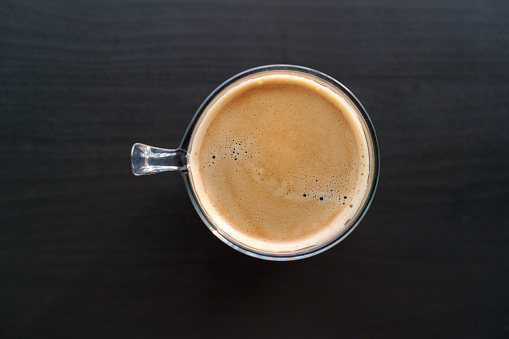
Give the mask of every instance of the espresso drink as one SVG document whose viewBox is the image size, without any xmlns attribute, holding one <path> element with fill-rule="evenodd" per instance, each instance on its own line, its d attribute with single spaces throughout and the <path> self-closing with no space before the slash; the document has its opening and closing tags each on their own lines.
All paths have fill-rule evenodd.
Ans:
<svg viewBox="0 0 509 339">
<path fill-rule="evenodd" d="M 355 106 L 337 89 L 304 73 L 285 71 L 269 71 L 241 79 L 224 90 L 206 108 L 191 137 L 189 153 L 189 175 L 199 203 L 212 223 L 222 232 L 244 246 L 268 253 L 283 253 L 325 243 L 338 235 L 356 213 L 363 201 L 368 185 L 370 163 L 366 137 Z"/>
</svg>

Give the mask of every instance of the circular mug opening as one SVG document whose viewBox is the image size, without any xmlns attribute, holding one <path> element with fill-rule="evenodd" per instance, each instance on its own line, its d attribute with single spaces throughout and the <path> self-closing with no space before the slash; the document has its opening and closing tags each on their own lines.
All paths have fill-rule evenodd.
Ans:
<svg viewBox="0 0 509 339">
<path fill-rule="evenodd" d="M 181 148 L 187 150 L 188 170 L 184 176 L 191 200 L 202 220 L 216 236 L 229 246 L 245 254 L 262 259 L 279 261 L 296 260 L 312 256 L 331 248 L 348 236 L 359 223 L 369 208 L 377 186 L 379 174 L 379 149 L 374 127 L 365 109 L 356 97 L 343 85 L 329 76 L 305 67 L 289 65 L 269 65 L 248 70 L 234 76 L 215 89 L 199 108 L 184 137 Z M 245 207 L 234 209 L 231 205 L 241 205 L 239 199 L 254 199 L 253 195 L 260 193 L 259 199 L 269 199 L 257 190 L 261 184 L 252 189 L 246 188 L 228 195 L 224 189 L 226 181 L 241 187 L 247 183 L 234 182 L 240 177 L 232 175 L 233 167 L 245 160 L 243 172 L 256 176 L 252 180 L 262 180 L 255 175 L 266 178 L 286 200 L 300 197 L 303 206 L 314 198 L 319 206 L 330 205 L 332 197 L 338 198 L 337 194 L 317 192 L 310 189 L 290 194 L 291 189 L 284 195 L 283 189 L 288 189 L 288 181 L 269 177 L 262 165 L 257 167 L 252 159 L 242 156 L 252 151 L 249 147 L 257 147 L 265 154 L 257 155 L 271 167 L 278 164 L 278 158 L 264 159 L 271 150 L 258 145 L 262 143 L 282 148 L 283 155 L 287 150 L 281 146 L 281 138 L 288 138 L 284 125 L 295 125 L 293 112 L 278 115 L 277 108 L 272 121 L 257 126 L 256 114 L 267 115 L 268 106 L 261 101 L 274 100 L 274 92 L 281 91 L 281 86 L 285 87 L 285 95 L 291 95 L 294 86 L 301 86 L 305 91 L 295 93 L 311 93 L 323 98 L 328 105 L 333 105 L 348 123 L 353 135 L 360 136 L 354 140 L 355 147 L 366 150 L 358 153 L 356 175 L 359 191 L 355 198 L 341 195 L 334 206 L 338 206 L 338 214 L 325 231 L 281 241 L 262 235 L 250 236 L 248 228 L 254 226 L 254 219 L 239 216 Z M 256 211 L 258 219 L 265 220 L 265 224 L 276 223 L 279 216 L 276 211 L 279 207 L 275 204 L 265 206 L 273 213 L 266 218 L 260 218 L 263 208 Z M 313 159 L 311 149 L 304 153 L 294 155 L 307 160 L 302 165 L 316 168 L 325 164 L 311 164 L 320 158 Z M 337 170 L 337 176 L 334 182 L 339 182 L 343 164 L 333 163 L 326 168 L 329 177 L 336 177 L 331 170 Z M 248 118 L 239 118 L 239 113 L 223 113 L 234 107 L 250 108 Z M 209 140 L 224 139 L 231 143 L 230 147 L 219 147 L 216 151 L 210 152 L 210 144 L 218 146 Z M 318 136 L 327 140 L 326 133 L 330 124 L 324 124 Z M 249 141 L 256 131 L 267 140 Z M 210 127 L 222 124 L 228 125 L 228 119 L 232 120 L 229 130 Z M 225 159 L 229 151 L 228 164 L 223 164 L 221 173 L 216 164 Z M 223 194 L 227 205 L 221 207 L 217 197 Z M 294 101 L 305 106 L 307 99 L 300 97 Z M 293 133 L 292 140 L 298 144 L 299 133 Z M 242 137 L 232 137 L 238 130 L 246 134 Z M 299 109 L 299 120 L 308 111 Z M 315 212 L 318 221 L 322 216 L 318 207 Z M 312 117 L 310 121 L 323 119 L 320 115 Z M 270 97 L 258 93 L 272 93 Z M 206 180 L 214 181 L 215 188 Z M 237 101 L 247 101 L 244 106 Z M 265 131 L 258 126 L 268 126 Z M 306 126 L 318 125 L 320 121 Z M 288 96 L 281 101 L 288 102 Z M 256 92 L 260 87 L 265 90 Z M 231 176 L 227 181 L 224 176 Z M 288 213 L 281 209 L 281 214 Z M 307 179 L 301 182 L 309 183 Z M 246 225 L 241 225 L 243 219 Z M 281 125 L 276 128 L 270 126 Z"/>
</svg>

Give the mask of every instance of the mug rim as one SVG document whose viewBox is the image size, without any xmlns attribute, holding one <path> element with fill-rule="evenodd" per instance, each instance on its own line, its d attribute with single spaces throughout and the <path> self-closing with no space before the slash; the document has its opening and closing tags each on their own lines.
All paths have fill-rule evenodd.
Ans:
<svg viewBox="0 0 509 339">
<path fill-rule="evenodd" d="M 326 82 L 331 84 L 347 96 L 350 100 L 357 108 L 358 113 L 362 116 L 371 138 L 373 153 L 373 180 L 370 186 L 364 203 L 359 209 L 359 211 L 349 225 L 329 241 L 312 249 L 290 254 L 280 254 L 266 253 L 254 250 L 237 243 L 223 235 L 214 225 L 211 220 L 207 217 L 199 203 L 195 193 L 187 170 L 182 172 L 187 190 L 193 205 L 202 220 L 212 233 L 227 245 L 240 252 L 256 258 L 274 261 L 289 261 L 307 258 L 321 253 L 335 246 L 343 240 L 356 228 L 367 212 L 372 202 L 379 182 L 380 166 L 380 151 L 377 136 L 372 122 L 365 108 L 353 93 L 345 86 L 337 80 L 326 74 L 316 70 L 307 67 L 287 64 L 271 64 L 252 68 L 236 74 L 225 81 L 213 90 L 200 105 L 187 128 L 179 148 L 188 154 L 188 147 L 193 133 L 201 116 L 205 112 L 205 108 L 226 88 L 236 81 L 253 74 L 269 71 L 295 71 L 310 74 L 317 77 Z"/>
</svg>

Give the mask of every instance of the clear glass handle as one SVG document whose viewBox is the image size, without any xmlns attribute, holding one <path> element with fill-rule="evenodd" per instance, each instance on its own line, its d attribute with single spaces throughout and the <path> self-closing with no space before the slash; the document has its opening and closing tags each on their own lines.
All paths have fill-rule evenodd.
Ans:
<svg viewBox="0 0 509 339">
<path fill-rule="evenodd" d="M 138 143 L 135 143 L 132 148 L 131 155 L 132 173 L 137 176 L 153 174 L 168 171 L 181 171 L 187 169 L 186 156 L 186 152 L 181 149 L 168 149 L 160 148 Z"/>
</svg>

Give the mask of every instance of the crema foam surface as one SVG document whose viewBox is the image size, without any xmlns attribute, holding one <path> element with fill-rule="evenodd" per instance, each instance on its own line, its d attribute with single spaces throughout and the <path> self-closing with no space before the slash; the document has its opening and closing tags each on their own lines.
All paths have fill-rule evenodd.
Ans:
<svg viewBox="0 0 509 339">
<path fill-rule="evenodd" d="M 324 243 L 339 234 L 356 212 L 363 199 L 368 185 L 369 157 L 366 137 L 354 106 L 341 94 L 307 77 L 278 71 L 243 80 L 221 93 L 217 100 L 207 107 L 192 136 L 189 151 L 189 175 L 199 202 L 212 222 L 225 234 L 246 246 L 268 252 L 284 252 Z"/>
</svg>

